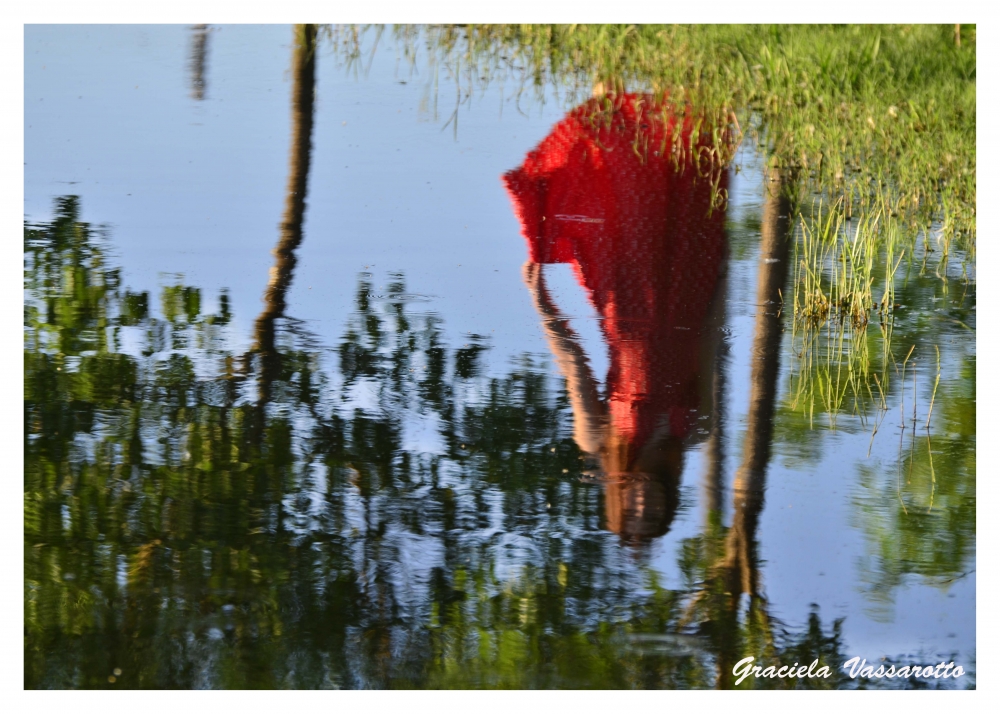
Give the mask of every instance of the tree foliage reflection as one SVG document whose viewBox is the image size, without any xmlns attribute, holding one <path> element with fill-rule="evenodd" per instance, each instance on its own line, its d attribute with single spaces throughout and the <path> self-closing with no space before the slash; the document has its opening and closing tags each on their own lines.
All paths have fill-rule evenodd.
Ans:
<svg viewBox="0 0 1000 714">
<path fill-rule="evenodd" d="M 325 353 L 294 319 L 278 318 L 275 343 L 280 358 L 267 401 L 259 401 L 260 355 L 233 353 L 226 294 L 211 313 L 197 287 L 166 285 L 158 301 L 122 288 L 119 269 L 109 266 L 107 236 L 79 220 L 79 203 L 69 196 L 58 201 L 54 221 L 25 228 L 25 684 L 29 687 L 692 687 L 715 686 L 721 646 L 742 652 L 756 640 L 773 642 L 778 657 L 789 647 L 814 647 L 815 656 L 836 658 L 840 642 L 836 632 L 816 641 L 818 626 L 787 639 L 769 622 L 765 638 L 753 619 L 706 613 L 715 635 L 681 621 L 690 592 L 667 590 L 604 523 L 603 489 L 584 476 L 566 391 L 527 357 L 502 377 L 485 376 L 477 358 L 488 345 L 479 339 L 458 350 L 447 347 L 439 316 L 411 310 L 401 274 L 380 296 L 363 279 L 331 371 Z M 434 444 L 406 447 L 418 423 L 434 423 Z M 692 578 L 705 583 L 704 567 L 693 563 Z"/>
</svg>

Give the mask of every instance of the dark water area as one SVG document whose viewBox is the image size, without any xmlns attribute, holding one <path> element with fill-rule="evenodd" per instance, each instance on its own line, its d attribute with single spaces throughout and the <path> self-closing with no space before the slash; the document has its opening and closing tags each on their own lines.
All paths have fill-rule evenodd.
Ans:
<svg viewBox="0 0 1000 714">
<path fill-rule="evenodd" d="M 929 241 L 920 242 L 896 273 L 892 324 L 804 331 L 787 306 L 798 253 L 797 206 L 750 146 L 727 164 L 712 155 L 711 128 L 636 91 L 569 102 L 551 87 L 532 95 L 494 82 L 466 89 L 456 68 L 411 61 L 396 36 L 386 33 L 347 63 L 323 33 L 286 27 L 28 26 L 25 36 L 24 427 L 24 687 L 30 688 L 970 688 L 976 670 L 975 279 L 971 260 L 928 267 Z M 962 677 L 855 678 L 843 664 L 856 656 L 886 667 L 960 664 Z M 762 666 L 818 663 L 829 677 L 739 679 L 733 667 L 749 656 Z"/>
</svg>

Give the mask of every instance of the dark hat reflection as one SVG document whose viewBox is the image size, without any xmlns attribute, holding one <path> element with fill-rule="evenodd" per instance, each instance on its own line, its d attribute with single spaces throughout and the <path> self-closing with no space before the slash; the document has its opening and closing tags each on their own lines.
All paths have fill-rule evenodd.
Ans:
<svg viewBox="0 0 1000 714">
<path fill-rule="evenodd" d="M 644 543 L 667 533 L 675 517 L 679 501 L 679 486 L 683 463 L 683 444 L 681 439 L 669 436 L 646 446 L 634 459 L 629 459 L 630 444 L 613 438 L 601 455 L 605 495 L 605 515 L 607 528 L 631 544 Z"/>
</svg>

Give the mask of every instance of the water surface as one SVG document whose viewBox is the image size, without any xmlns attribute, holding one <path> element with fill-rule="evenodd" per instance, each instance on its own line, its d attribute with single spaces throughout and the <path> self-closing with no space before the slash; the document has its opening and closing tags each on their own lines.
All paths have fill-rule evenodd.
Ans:
<svg viewBox="0 0 1000 714">
<path fill-rule="evenodd" d="M 882 412 L 850 393 L 836 411 L 821 386 L 850 367 L 835 326 L 807 338 L 784 305 L 796 257 L 795 211 L 749 146 L 728 166 L 702 161 L 690 118 L 662 112 L 639 92 L 570 103 L 551 87 L 536 94 L 489 82 L 467 94 L 446 65 L 411 64 L 389 31 L 349 66 L 322 35 L 313 54 L 289 27 L 35 26 L 25 36 L 25 687 L 44 687 L 730 687 L 735 661 L 827 663 L 835 674 L 826 680 L 746 680 L 741 686 L 870 686 L 839 669 L 851 657 L 921 664 L 960 663 L 970 674 L 929 686 L 975 686 L 975 281 L 963 278 L 960 257 L 936 273 L 920 251 L 898 272 L 890 341 L 874 322 L 856 343 L 892 364 Z"/>
</svg>

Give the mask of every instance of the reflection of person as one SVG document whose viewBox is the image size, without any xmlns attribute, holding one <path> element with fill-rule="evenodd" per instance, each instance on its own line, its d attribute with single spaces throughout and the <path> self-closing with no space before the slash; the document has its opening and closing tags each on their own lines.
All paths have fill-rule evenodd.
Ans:
<svg viewBox="0 0 1000 714">
<path fill-rule="evenodd" d="M 676 511 L 683 444 L 691 438 L 699 413 L 710 400 L 711 368 L 718 331 L 712 324 L 726 251 L 723 213 L 711 208 L 714 194 L 711 179 L 700 175 L 690 152 L 691 117 L 670 116 L 646 96 L 625 94 L 590 100 L 564 118 L 519 167 L 503 176 L 531 253 L 523 272 L 557 363 L 566 378 L 575 420 L 574 437 L 582 450 L 599 458 L 606 477 L 606 510 L 609 528 L 630 540 L 644 540 L 666 533 Z M 545 289 L 543 263 L 570 263 L 599 315 L 611 361 L 603 400 L 579 341 Z"/>
</svg>

